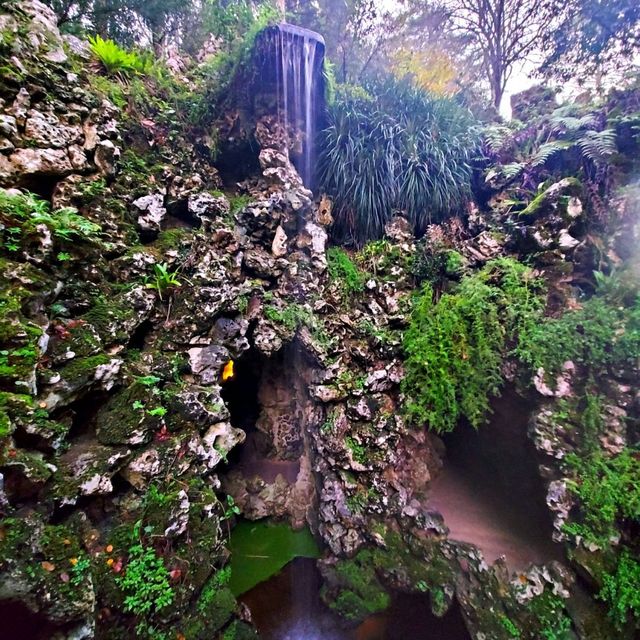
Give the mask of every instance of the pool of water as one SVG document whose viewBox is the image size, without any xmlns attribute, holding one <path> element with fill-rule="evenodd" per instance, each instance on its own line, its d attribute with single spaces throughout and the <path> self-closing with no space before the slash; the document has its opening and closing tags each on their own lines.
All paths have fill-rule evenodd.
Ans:
<svg viewBox="0 0 640 640">
<path fill-rule="evenodd" d="M 430 610 L 428 596 L 397 594 L 389 610 L 371 617 L 355 628 L 346 627 L 341 619 L 323 604 L 320 598 L 321 579 L 314 560 L 307 558 L 297 558 L 285 566 L 281 572 L 242 595 L 240 599 L 249 609 L 262 640 L 471 640 L 458 609 L 455 605 L 447 615 L 440 619 L 435 617 Z"/>
</svg>

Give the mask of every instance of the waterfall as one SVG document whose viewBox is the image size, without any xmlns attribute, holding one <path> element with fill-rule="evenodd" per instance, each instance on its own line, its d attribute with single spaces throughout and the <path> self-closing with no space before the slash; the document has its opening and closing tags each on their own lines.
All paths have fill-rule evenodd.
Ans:
<svg viewBox="0 0 640 640">
<path fill-rule="evenodd" d="M 279 68 L 277 68 L 279 116 L 288 138 L 288 145 L 293 159 L 306 186 L 312 188 L 314 177 L 314 151 L 318 120 L 324 98 L 324 83 L 322 73 L 324 46 L 321 36 L 311 31 L 283 23 L 278 29 L 279 36 L 278 45 Z"/>
</svg>

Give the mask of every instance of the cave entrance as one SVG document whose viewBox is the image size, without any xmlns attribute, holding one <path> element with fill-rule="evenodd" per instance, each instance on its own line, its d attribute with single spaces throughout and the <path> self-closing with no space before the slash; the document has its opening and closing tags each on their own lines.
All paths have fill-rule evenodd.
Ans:
<svg viewBox="0 0 640 640">
<path fill-rule="evenodd" d="M 302 430 L 299 421 L 300 387 L 296 365 L 296 345 L 287 345 L 269 358 L 252 348 L 234 363 L 234 376 L 223 384 L 221 395 L 230 412 L 231 425 L 246 432 L 246 439 L 244 444 L 234 449 L 228 457 L 228 469 L 236 469 L 246 477 L 259 476 L 267 483 L 273 483 L 279 473 L 290 483 L 295 482 L 300 470 L 300 458 L 303 452 Z"/>
<path fill-rule="evenodd" d="M 230 421 L 233 427 L 243 429 L 247 434 L 256 430 L 256 423 L 260 415 L 259 392 L 263 366 L 263 357 L 256 351 L 252 349 L 233 363 L 233 376 L 222 384 L 221 395 L 230 413 Z"/>
<path fill-rule="evenodd" d="M 531 563 L 542 563 L 562 558 L 561 546 L 552 542 L 552 519 L 545 502 L 546 489 L 538 471 L 538 454 L 526 433 L 533 405 L 524 400 L 511 389 L 506 389 L 501 397 L 492 402 L 493 413 L 487 423 L 476 430 L 467 424 L 460 424 L 455 431 L 442 437 L 447 451 L 442 473 L 433 481 L 429 501 L 430 507 L 442 514 L 452 539 L 473 544 L 482 550 L 487 562 L 492 563 L 503 554 L 511 571 L 523 570 Z"/>
<path fill-rule="evenodd" d="M 241 429 L 246 433 L 246 440 L 242 445 L 235 447 L 228 455 L 226 467 L 232 468 L 242 463 L 245 458 L 255 456 L 258 451 L 263 451 L 268 445 L 263 434 L 258 430 L 256 424 L 260 416 L 261 410 L 259 395 L 261 381 L 264 364 L 264 357 L 254 349 L 250 349 L 237 360 L 233 361 L 233 376 L 229 379 L 222 382 L 221 396 L 229 411 L 231 426 Z"/>
</svg>

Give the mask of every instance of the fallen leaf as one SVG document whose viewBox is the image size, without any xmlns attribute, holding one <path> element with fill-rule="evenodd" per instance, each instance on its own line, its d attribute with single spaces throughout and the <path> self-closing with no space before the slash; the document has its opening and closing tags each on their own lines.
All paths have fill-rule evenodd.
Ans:
<svg viewBox="0 0 640 640">
<path fill-rule="evenodd" d="M 43 569 L 49 572 L 53 571 L 55 569 L 55 565 L 50 562 L 46 561 L 42 561 L 41 565 Z"/>
</svg>

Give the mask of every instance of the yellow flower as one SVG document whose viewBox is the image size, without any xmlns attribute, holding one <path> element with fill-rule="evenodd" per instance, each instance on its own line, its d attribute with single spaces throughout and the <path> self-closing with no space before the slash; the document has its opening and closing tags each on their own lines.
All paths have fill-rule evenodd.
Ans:
<svg viewBox="0 0 640 640">
<path fill-rule="evenodd" d="M 76 566 L 78 562 L 78 558 L 74 558 L 76 557 L 70 559 L 70 562 L 72 566 Z"/>
<path fill-rule="evenodd" d="M 112 566 L 114 562 L 113 558 L 110 558 L 106 560 L 106 562 L 107 566 L 111 567 Z"/>
</svg>

